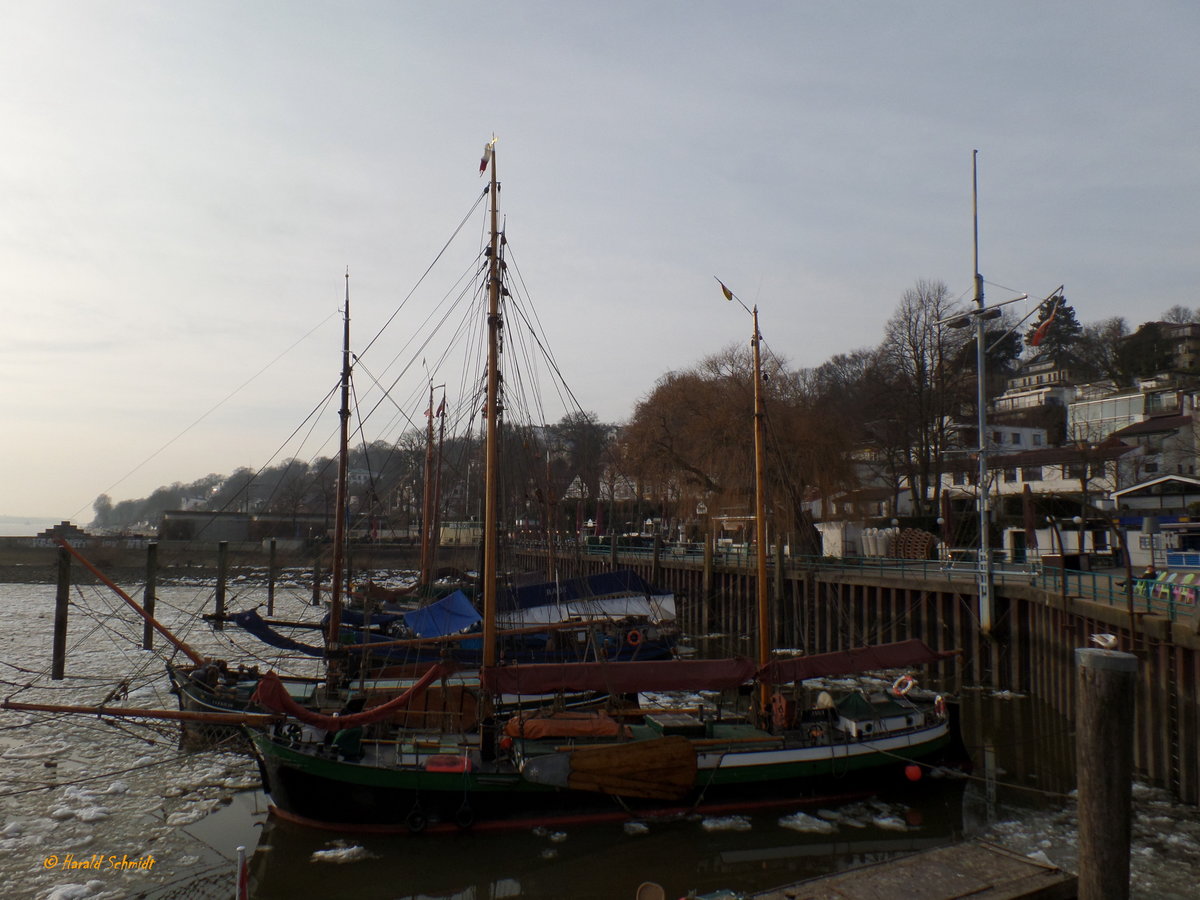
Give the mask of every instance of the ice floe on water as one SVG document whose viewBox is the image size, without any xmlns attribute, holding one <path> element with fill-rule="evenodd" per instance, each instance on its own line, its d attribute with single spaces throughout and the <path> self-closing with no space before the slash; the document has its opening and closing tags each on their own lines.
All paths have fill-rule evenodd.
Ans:
<svg viewBox="0 0 1200 900">
<path fill-rule="evenodd" d="M 645 835 L 649 833 L 650 829 L 645 823 L 639 822 L 625 822 L 623 828 L 624 832 L 628 835 L 635 836 Z"/>
<path fill-rule="evenodd" d="M 1131 895 L 1138 900 L 1193 900 L 1197 895 L 1196 883 L 1200 869 L 1200 819 L 1196 807 L 1173 800 L 1166 791 L 1135 782 L 1133 789 L 1134 810 L 1131 855 Z M 981 836 L 1025 855 L 1043 854 L 1059 867 L 1075 872 L 1078 866 L 1078 826 L 1074 801 L 1067 806 L 1053 811 L 1021 811 L 1020 818 L 1006 818 L 989 826 Z"/>
<path fill-rule="evenodd" d="M 886 830 L 905 832 L 909 830 L 908 824 L 897 816 L 883 815 L 872 817 L 871 823 L 877 827 Z"/>
<path fill-rule="evenodd" d="M 38 900 L 107 900 L 123 896 L 125 892 L 111 890 L 112 886 L 101 880 L 90 880 L 82 884 L 72 883 L 55 886 L 47 891 L 37 895 Z"/>
<path fill-rule="evenodd" d="M 802 812 L 798 812 L 792 815 L 779 819 L 779 826 L 801 832 L 824 834 L 836 833 L 837 825 L 832 821 L 814 816 Z"/>
<path fill-rule="evenodd" d="M 749 817 L 738 815 L 721 817 L 707 817 L 702 820 L 701 826 L 704 830 L 709 832 L 732 831 L 749 831 L 753 828 Z"/>
<path fill-rule="evenodd" d="M 314 851 L 310 858 L 313 863 L 344 864 L 357 862 L 374 857 L 365 847 L 336 840 L 329 849 Z"/>
</svg>

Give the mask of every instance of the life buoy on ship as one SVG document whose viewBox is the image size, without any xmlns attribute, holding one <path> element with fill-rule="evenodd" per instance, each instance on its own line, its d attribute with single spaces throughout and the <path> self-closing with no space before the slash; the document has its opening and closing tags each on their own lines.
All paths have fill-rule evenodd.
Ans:
<svg viewBox="0 0 1200 900">
<path fill-rule="evenodd" d="M 894 696 L 906 696 L 916 684 L 915 679 L 909 675 L 903 675 L 894 682 L 891 689 Z"/>
<path fill-rule="evenodd" d="M 642 643 L 643 639 L 642 633 L 638 629 L 633 629 L 626 634 L 626 641 L 630 646 L 637 647 Z"/>
</svg>

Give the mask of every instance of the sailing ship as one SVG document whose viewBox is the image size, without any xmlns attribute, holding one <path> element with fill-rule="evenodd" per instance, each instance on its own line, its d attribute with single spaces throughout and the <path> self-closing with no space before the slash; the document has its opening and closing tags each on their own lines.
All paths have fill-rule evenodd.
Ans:
<svg viewBox="0 0 1200 900">
<path fill-rule="evenodd" d="M 756 504 L 759 601 L 758 658 L 649 662 L 515 663 L 500 656 L 501 580 L 498 564 L 498 417 L 502 406 L 500 365 L 506 239 L 499 227 L 499 186 L 493 145 L 488 144 L 482 167 L 490 170 L 489 198 L 490 232 L 485 279 L 488 298 L 481 652 L 478 692 L 451 725 L 415 726 L 408 709 L 435 685 L 449 684 L 457 668 L 451 660 L 431 667 L 402 694 L 374 705 L 349 705 L 349 697 L 328 689 L 318 710 L 297 704 L 274 675 L 262 678 L 253 699 L 263 710 L 288 716 L 287 723 L 251 735 L 266 790 L 278 815 L 314 826 L 421 831 L 431 824 L 453 828 L 530 816 L 577 815 L 587 811 L 681 810 L 791 795 L 818 780 L 853 773 L 858 784 L 868 772 L 896 772 L 915 761 L 932 759 L 951 743 L 951 723 L 942 698 L 913 691 L 911 676 L 902 676 L 889 690 L 859 689 L 837 699 L 826 693 L 810 699 L 801 683 L 812 678 L 918 666 L 951 656 L 914 641 L 789 660 L 771 660 L 767 634 L 763 429 L 758 320 L 754 310 Z M 598 690 L 610 697 L 604 708 L 581 712 L 553 706 L 534 711 L 504 711 L 497 698 Z M 625 700 L 649 692 L 698 692 L 751 700 L 751 707 L 732 714 L 706 703 L 662 710 L 646 709 Z"/>
</svg>

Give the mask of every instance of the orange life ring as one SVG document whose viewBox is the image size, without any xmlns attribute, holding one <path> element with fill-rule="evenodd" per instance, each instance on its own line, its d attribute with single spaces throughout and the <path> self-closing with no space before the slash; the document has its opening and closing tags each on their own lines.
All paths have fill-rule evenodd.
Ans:
<svg viewBox="0 0 1200 900">
<path fill-rule="evenodd" d="M 635 628 L 627 633 L 626 640 L 629 645 L 635 647 L 640 645 L 643 641 L 643 637 L 640 631 Z"/>
<path fill-rule="evenodd" d="M 911 676 L 906 674 L 897 679 L 892 686 L 892 693 L 896 696 L 906 696 L 916 683 L 915 679 Z"/>
</svg>

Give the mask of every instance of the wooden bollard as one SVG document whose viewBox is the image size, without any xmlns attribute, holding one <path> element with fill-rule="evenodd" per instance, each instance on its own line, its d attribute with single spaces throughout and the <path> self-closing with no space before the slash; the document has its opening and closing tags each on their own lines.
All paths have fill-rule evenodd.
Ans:
<svg viewBox="0 0 1200 900">
<path fill-rule="evenodd" d="M 52 680 L 62 680 L 65 676 L 65 662 L 68 614 L 70 594 L 70 555 L 66 547 L 59 547 L 57 565 L 57 587 L 52 645 Z"/>
<path fill-rule="evenodd" d="M 1080 647 L 1075 651 L 1078 676 L 1076 751 L 1078 800 L 1079 868 L 1078 897 L 1082 900 L 1129 900 L 1130 892 L 1130 864 L 1134 711 L 1138 659 L 1130 653 Z"/>
<path fill-rule="evenodd" d="M 157 559 L 158 543 L 153 541 L 147 544 L 146 580 L 143 595 L 143 607 L 148 617 L 152 619 L 155 614 L 157 579 Z M 143 636 L 142 647 L 146 650 L 152 650 L 154 629 L 148 618 L 143 624 Z"/>
<path fill-rule="evenodd" d="M 228 541 L 219 541 L 218 546 L 217 581 L 215 595 L 215 612 L 214 629 L 223 631 L 224 618 L 226 610 L 225 606 L 228 560 Z"/>
</svg>

